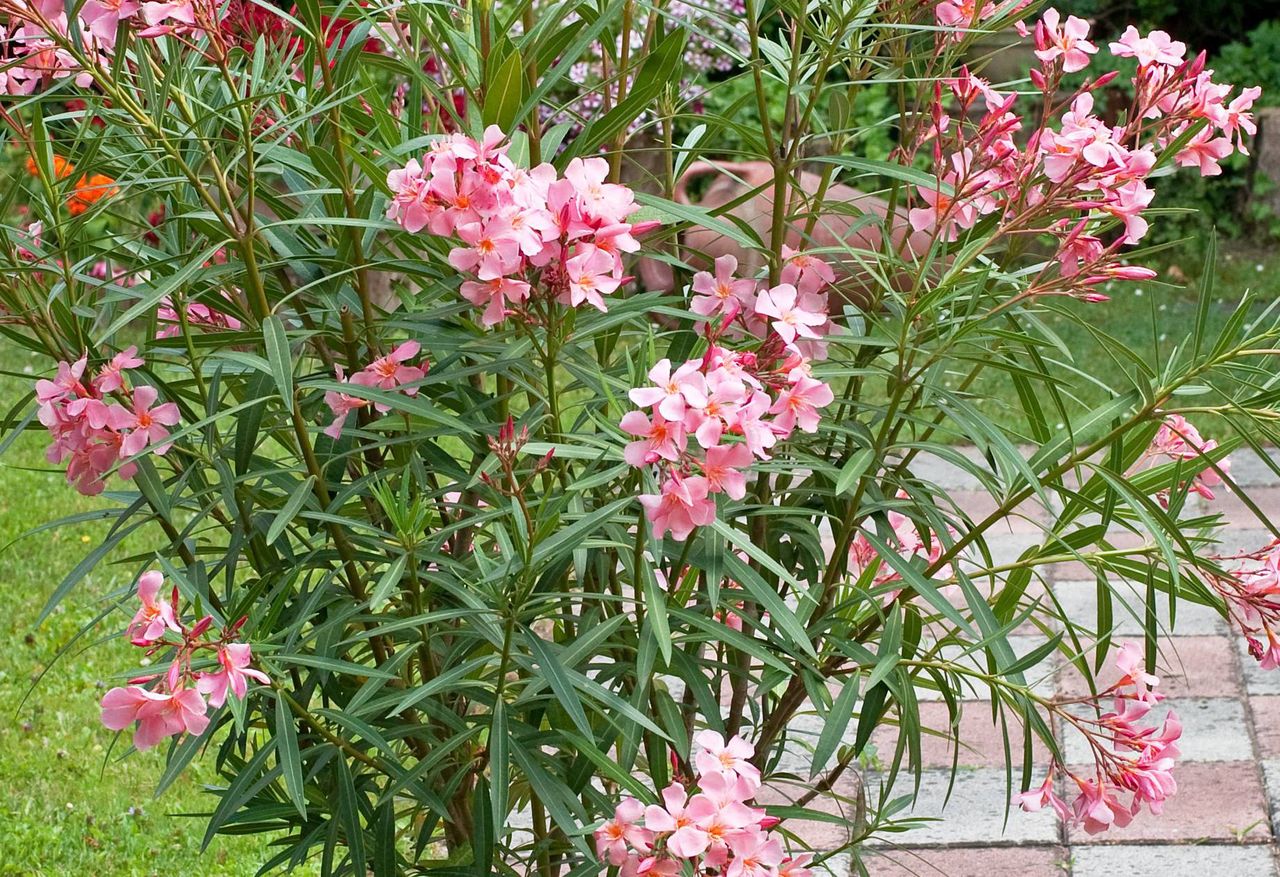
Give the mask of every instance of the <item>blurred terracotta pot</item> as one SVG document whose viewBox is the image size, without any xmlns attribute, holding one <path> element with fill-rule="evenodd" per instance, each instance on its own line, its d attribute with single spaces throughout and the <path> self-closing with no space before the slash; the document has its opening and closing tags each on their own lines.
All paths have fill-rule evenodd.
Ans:
<svg viewBox="0 0 1280 877">
<path fill-rule="evenodd" d="M 874 253 L 882 250 L 888 207 L 886 200 L 845 185 L 835 183 L 828 188 L 821 213 L 808 240 L 803 235 L 808 219 L 803 199 L 793 192 L 785 243 L 794 249 L 848 247 L 859 251 L 863 261 L 874 264 Z M 769 239 L 773 212 L 773 168 L 765 161 L 718 164 L 697 162 L 678 179 L 673 196 L 680 203 L 693 204 L 687 189 L 696 178 L 713 177 L 697 205 L 709 209 L 722 208 L 756 189 L 758 193 L 720 215 L 746 222 L 764 241 Z M 682 254 L 695 268 L 706 269 L 717 256 L 731 254 L 738 259 L 740 276 L 754 276 L 764 261 L 761 253 L 747 249 L 729 237 L 707 228 L 690 228 L 681 234 Z M 865 306 L 885 284 L 854 255 L 837 252 L 822 254 L 835 268 L 843 300 Z M 896 211 L 890 228 L 891 244 L 906 259 L 928 252 L 931 237 L 911 230 L 904 207 Z M 646 258 L 639 266 L 639 276 L 648 289 L 669 289 L 674 281 L 670 265 Z M 810 197 L 818 192 L 820 176 L 806 171 L 799 174 L 800 190 Z M 916 278 L 904 270 L 887 279 L 898 291 L 910 287 Z"/>
</svg>

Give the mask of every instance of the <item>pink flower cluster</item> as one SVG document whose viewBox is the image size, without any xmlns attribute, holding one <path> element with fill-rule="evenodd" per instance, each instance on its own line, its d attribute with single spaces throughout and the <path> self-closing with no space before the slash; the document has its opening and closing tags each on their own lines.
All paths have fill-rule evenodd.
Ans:
<svg viewBox="0 0 1280 877">
<path fill-rule="evenodd" d="M 1154 690 L 1160 680 L 1142 670 L 1142 648 L 1130 642 L 1120 649 L 1115 662 L 1123 677 L 1098 697 L 1114 697 L 1113 710 L 1093 718 L 1081 717 L 1062 709 L 1057 714 L 1089 741 L 1096 767 L 1093 776 L 1080 776 L 1064 767 L 1052 765 L 1043 785 L 1014 797 L 1024 811 L 1035 812 L 1048 805 L 1060 818 L 1080 825 L 1088 834 L 1097 834 L 1113 826 L 1125 828 L 1144 805 L 1154 814 L 1162 813 L 1164 802 L 1178 790 L 1172 771 L 1180 754 L 1177 745 L 1182 727 L 1171 709 L 1159 726 L 1138 724 L 1163 697 Z M 1058 771 L 1075 783 L 1079 793 L 1069 806 L 1055 793 L 1053 783 Z M 1133 795 L 1126 803 L 1121 796 Z"/>
<path fill-rule="evenodd" d="M 1140 466 L 1147 462 L 1152 465 L 1180 461 L 1185 461 L 1204 466 L 1204 456 L 1218 447 L 1217 440 L 1204 440 L 1197 429 L 1180 415 L 1171 414 L 1164 420 L 1150 446 L 1135 465 Z M 1225 458 L 1214 464 L 1218 468 L 1208 467 L 1197 473 L 1192 480 L 1190 489 L 1207 500 L 1215 500 L 1214 488 L 1222 484 L 1222 477 L 1218 470 L 1230 472 L 1230 460 Z M 1163 506 L 1168 506 L 1168 490 L 1162 490 L 1156 496 Z"/>
<path fill-rule="evenodd" d="M 169 428 L 180 421 L 178 406 L 172 402 L 155 405 L 159 392 L 153 387 L 144 384 L 130 390 L 123 371 L 145 365 L 134 347 L 129 347 L 104 365 L 90 381 L 84 381 L 87 354 L 74 363 L 60 362 L 54 380 L 38 380 L 35 387 L 39 419 L 54 438 L 45 455 L 52 464 L 68 461 L 66 479 L 82 494 L 95 495 L 103 491 L 105 477 L 119 462 L 118 474 L 126 480 L 133 476 L 137 467 L 130 459 L 149 447 L 162 456 L 168 449 Z"/>
<path fill-rule="evenodd" d="M 717 258 L 714 275 L 703 271 L 694 277 L 691 310 L 706 320 L 707 352 L 675 368 L 667 358 L 660 361 L 647 374 L 653 385 L 630 390 L 630 401 L 644 409 L 628 412 L 620 422 L 621 429 L 638 438 L 627 445 L 623 458 L 634 467 L 658 465 L 664 474 L 660 492 L 638 497 L 657 536 L 670 531 L 676 540 L 686 540 L 696 527 L 710 524 L 715 519 L 715 495 L 722 493 L 734 501 L 745 498 L 747 471 L 756 459 L 769 460 L 771 447 L 797 429 L 811 434 L 817 430 L 821 410 L 835 399 L 831 388 L 810 373 L 810 357 L 824 355 L 823 336 L 830 331 L 825 288 L 835 278 L 829 265 L 806 254 L 789 252 L 778 286 L 760 289 L 755 281 L 735 277 L 736 261 L 731 255 Z M 750 335 L 757 343 L 739 351 L 721 345 L 722 339 Z"/>
<path fill-rule="evenodd" d="M 963 38 L 965 29 L 978 29 L 996 19 L 1014 15 L 1029 4 L 1032 0 L 1005 0 L 999 3 L 976 0 L 941 0 L 934 8 L 936 23 L 946 28 L 954 28 L 954 31 L 944 31 L 939 34 L 939 39 L 943 42 L 958 42 Z"/>
<path fill-rule="evenodd" d="M 887 546 L 906 559 L 918 557 L 923 559 L 926 566 L 931 566 L 939 560 L 945 548 L 937 533 L 928 530 L 926 539 L 916 522 L 900 512 L 891 509 L 886 514 L 893 536 L 887 540 Z M 879 586 L 902 580 L 901 574 L 883 560 L 879 552 L 864 533 L 859 531 L 850 544 L 850 572 L 859 577 L 874 564 L 878 564 L 872 580 L 872 585 Z M 936 571 L 934 577 L 943 579 L 950 578 L 952 571 L 949 563 Z M 895 599 L 901 590 L 892 590 L 885 595 L 886 602 Z M 897 494 L 898 499 L 910 499 L 905 490 Z M 953 530 L 950 535 L 954 538 L 956 534 Z"/>
<path fill-rule="evenodd" d="M 180 619 L 177 587 L 166 597 L 159 594 L 164 580 L 158 571 L 145 572 L 138 580 L 137 591 L 141 605 L 125 631 L 134 645 L 145 649 L 148 656 L 171 649 L 172 658 L 167 672 L 134 678 L 127 686 L 111 688 L 101 700 L 103 725 L 118 732 L 136 723 L 133 744 L 142 751 L 168 737 L 183 733 L 202 734 L 209 724 L 208 709 L 222 707 L 230 693 L 243 700 L 250 680 L 269 685 L 268 675 L 249 666 L 252 659 L 250 644 L 235 641 L 245 618 L 224 629 L 216 639 L 208 637 L 214 620 L 209 615 L 187 628 Z M 212 653 L 214 668 L 194 670 L 193 661 L 200 653 Z"/>
<path fill-rule="evenodd" d="M 1225 570 L 1222 574 L 1208 576 L 1206 581 L 1224 601 L 1228 618 L 1245 637 L 1250 653 L 1264 670 L 1280 668 L 1280 538 L 1257 550 L 1230 556 L 1211 557 Z"/>
<path fill-rule="evenodd" d="M 354 385 L 386 390 L 399 390 L 410 397 L 417 394 L 416 384 L 424 378 L 429 367 L 425 361 L 420 365 L 412 365 L 408 362 L 420 353 L 420 344 L 415 341 L 406 341 L 397 346 L 389 353 L 376 359 L 347 379 L 339 366 L 337 370 L 337 380 Z M 371 406 L 383 414 L 390 409 L 387 404 L 380 402 L 374 403 L 369 400 L 337 391 L 327 391 L 323 399 L 334 415 L 334 419 L 323 432 L 336 441 L 340 438 L 345 422 L 352 411 Z"/>
<path fill-rule="evenodd" d="M 74 56 L 60 45 L 60 40 L 72 39 L 73 32 L 91 56 L 111 51 L 116 35 L 113 28 L 109 37 L 100 37 L 84 15 L 69 22 L 63 0 L 13 0 L 3 9 L 7 14 L 8 28 L 0 27 L 0 37 L 6 41 L 6 62 L 0 70 L 0 92 L 25 95 L 64 79 L 73 78 L 76 85 L 86 87 L 92 83 L 92 77 L 80 67 Z M 88 0 L 86 8 L 96 6 L 96 0 Z"/>
<path fill-rule="evenodd" d="M 1042 67 L 1029 71 L 1047 109 L 1022 146 L 1013 139 L 1026 120 L 1014 111 L 1018 95 L 1000 92 L 967 71 L 936 86 L 930 125 L 919 142 L 932 144 L 936 185 L 917 185 L 918 204 L 907 212 L 912 227 L 951 242 L 989 216 L 996 235 L 1049 235 L 1057 241 L 1057 251 L 1032 281 L 1025 295 L 1067 294 L 1093 301 L 1106 299 L 1095 287 L 1114 279 L 1141 280 L 1156 276 L 1149 269 L 1122 263 L 1120 248 L 1141 241 L 1149 227 L 1143 215 L 1155 193 L 1146 185 L 1161 152 L 1172 148 L 1177 165 L 1197 168 L 1203 177 L 1220 173 L 1218 162 L 1236 151 L 1245 152 L 1244 136 L 1256 132 L 1249 110 L 1261 91 L 1250 87 L 1228 101 L 1233 87 L 1213 82 L 1203 54 L 1187 60 L 1185 46 L 1157 30 L 1144 37 L 1131 27 L 1109 47 L 1112 56 L 1138 58 L 1134 100 L 1122 115 L 1122 124 L 1110 125 L 1094 113 L 1094 92 L 1119 75 L 1113 70 L 1089 82 L 1061 104 L 1055 98 L 1064 74 L 1085 69 L 1098 49 L 1088 38 L 1087 22 L 1049 8 L 1034 29 L 1035 50 Z M 1107 243 L 1103 238 L 1117 222 L 1123 230 Z M 959 112 L 946 109 L 953 101 Z"/>
<path fill-rule="evenodd" d="M 662 803 L 646 806 L 634 798 L 625 798 L 616 807 L 614 817 L 595 831 L 597 855 L 626 877 L 645 875 L 664 877 L 687 873 L 686 864 L 695 875 L 720 875 L 724 877 L 810 877 L 809 854 L 787 857 L 780 836 L 770 831 L 779 821 L 750 804 L 760 787 L 760 772 L 750 762 L 755 747 L 736 736 L 727 741 L 715 731 L 704 731 L 695 736 L 697 780 L 690 782 L 674 782 L 661 792 Z"/>
<path fill-rule="evenodd" d="M 504 134 L 496 126 L 488 128 L 481 143 L 458 133 L 436 141 L 421 163 L 415 159 L 388 174 L 387 183 L 393 194 L 387 216 L 411 232 L 423 231 L 461 241 L 449 254 L 450 265 L 472 277 L 461 285 L 461 295 L 483 311 L 481 322 L 492 327 L 513 313 L 530 322 L 538 321 L 533 306 L 553 300 L 574 307 L 585 303 L 606 311 L 604 296 L 615 292 L 625 281 L 622 254 L 638 251 L 639 245 L 634 236 L 652 226 L 626 222 L 638 208 L 630 188 L 607 182 L 609 163 L 602 158 L 572 159 L 561 179 L 549 163 L 530 169 L 520 168 L 508 157 Z"/>
<path fill-rule="evenodd" d="M 177 306 L 168 295 L 161 300 L 156 312 L 158 327 L 155 335 L 156 339 L 164 339 L 178 336 L 181 332 L 184 318 L 188 326 L 200 327 L 217 330 L 239 330 L 242 325 L 238 319 L 207 304 L 193 301 Z M 224 290 L 223 297 L 229 300 L 229 296 Z"/>
<path fill-rule="evenodd" d="M 140 2 L 136 0 L 86 0 L 74 18 L 68 20 L 67 7 L 61 0 L 9 0 L 4 7 L 9 27 L 0 27 L 0 37 L 6 41 L 6 62 L 0 73 L 0 92 L 25 95 L 71 77 L 77 86 L 85 88 L 92 84 L 93 77 L 64 46 L 68 42 L 81 46 L 91 63 L 108 66 L 115 49 L 121 22 L 135 27 L 139 36 L 154 37 L 169 33 L 209 29 L 209 24 L 217 20 L 215 7 L 206 0 L 176 0 L 172 2 Z"/>
</svg>

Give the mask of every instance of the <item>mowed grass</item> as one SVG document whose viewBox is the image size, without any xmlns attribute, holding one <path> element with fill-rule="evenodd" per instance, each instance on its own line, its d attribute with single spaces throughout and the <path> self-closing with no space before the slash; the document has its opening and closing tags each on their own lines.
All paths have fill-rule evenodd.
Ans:
<svg viewBox="0 0 1280 877">
<path fill-rule="evenodd" d="M 1069 386 L 1062 391 L 1072 420 L 1112 399 L 1114 390 L 1124 391 L 1130 386 L 1124 375 L 1136 372 L 1136 367 L 1117 351 L 1120 346 L 1134 352 L 1159 373 L 1176 350 L 1185 350 L 1190 342 L 1200 302 L 1200 278 L 1192 275 L 1200 266 L 1164 266 L 1160 282 L 1116 284 L 1105 290 L 1112 298 L 1104 303 L 1058 302 L 1042 316 L 1046 325 L 1059 336 L 1071 358 L 1054 349 L 1045 353 L 1046 358 L 1067 363 L 1083 374 L 1072 374 L 1065 368 L 1060 376 Z M 1236 247 L 1220 252 L 1206 322 L 1205 341 L 1209 345 L 1236 311 L 1242 294 L 1249 290 L 1257 295 L 1253 312 L 1280 297 L 1280 256 L 1273 251 Z M 1013 432 L 1026 436 L 1026 420 L 1015 387 L 1008 377 L 993 368 L 970 388 L 970 395 L 983 411 Z M 1071 311 L 1116 340 L 1117 344 L 1105 343 L 1060 311 Z M 1060 417 L 1055 417 L 1047 393 L 1040 398 L 1051 428 L 1059 426 Z M 1199 426 L 1206 436 L 1219 435 L 1221 425 L 1201 416 Z M 1207 396 L 1181 397 L 1184 405 L 1211 405 L 1221 400 Z"/>
<path fill-rule="evenodd" d="M 200 853 L 204 824 L 198 815 L 211 809 L 217 799 L 201 791 L 202 784 L 218 782 L 211 769 L 196 761 L 160 799 L 152 795 L 165 766 L 161 750 L 121 757 L 127 747 L 99 724 L 97 703 L 106 689 L 136 671 L 139 652 L 117 636 L 130 616 L 121 607 L 57 662 L 54 656 L 129 586 L 135 566 L 106 564 L 93 571 L 42 625 L 35 621 L 59 582 L 101 539 L 107 527 L 98 521 L 55 530 L 12 542 L 31 528 L 64 516 L 103 507 L 107 500 L 81 498 L 43 458 L 45 435 L 34 430 L 21 438 L 0 460 L 0 548 L 0 604 L 0 838 L 0 877 L 86 875 L 97 877 L 164 877 L 177 874 L 249 876 L 266 858 L 267 837 L 219 837 Z M 1109 303 L 1079 306 L 1093 323 L 1155 363 L 1176 344 L 1184 343 L 1195 319 L 1198 296 L 1194 283 L 1185 288 L 1155 283 L 1116 288 Z M 1269 301 L 1280 294 L 1280 257 L 1239 250 L 1220 258 L 1209 329 L 1212 334 L 1234 311 L 1240 292 L 1251 287 Z M 1062 317 L 1049 316 L 1049 325 L 1060 332 L 1076 366 L 1107 386 L 1123 386 L 1117 361 L 1088 333 Z M 33 373 L 24 379 L 0 377 L 0 411 L 6 411 L 50 365 L 9 346 L 0 347 L 0 370 Z M 976 386 L 985 410 L 1013 429 L 1023 428 L 1016 394 L 1005 379 L 992 378 Z M 1081 409 L 1107 399 L 1103 389 L 1083 379 L 1071 382 Z M 158 543 L 153 534 L 139 534 L 126 548 L 139 555 Z"/>
<path fill-rule="evenodd" d="M 194 764 L 160 799 L 153 794 L 164 767 L 163 748 L 124 757 L 128 741 L 101 727 L 97 702 L 108 687 L 137 672 L 141 652 L 117 636 L 129 619 L 123 607 L 107 617 L 94 634 L 77 641 L 59 661 L 54 659 L 87 623 L 116 602 L 107 596 L 128 586 L 135 566 L 106 564 L 93 571 L 42 625 L 35 622 L 54 589 L 103 536 L 106 526 L 98 521 L 46 532 L 9 544 L 31 528 L 64 516 L 106 506 L 106 500 L 81 498 L 44 459 L 45 435 L 30 431 L 0 459 L 0 546 L 9 546 L 0 553 L 0 795 L 0 874 L 4 877 L 166 877 L 179 874 L 248 877 L 268 858 L 266 837 L 217 837 L 202 854 L 203 820 L 182 814 L 208 813 L 218 799 L 201 791 L 203 782 L 217 783 L 211 767 Z M 20 372 L 26 366 L 43 374 L 45 364 L 7 346 L 0 350 L 0 367 Z M 0 409 L 7 410 L 30 381 L 0 378 Z M 148 535 L 132 539 L 127 550 L 141 553 L 148 549 Z"/>
</svg>

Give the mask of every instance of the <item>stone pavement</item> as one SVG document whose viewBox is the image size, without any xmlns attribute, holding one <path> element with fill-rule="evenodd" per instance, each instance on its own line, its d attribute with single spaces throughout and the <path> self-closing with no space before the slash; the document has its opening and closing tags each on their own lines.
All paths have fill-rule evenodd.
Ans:
<svg viewBox="0 0 1280 877">
<path fill-rule="evenodd" d="M 1247 653 L 1242 642 L 1213 610 L 1182 603 L 1161 655 L 1162 690 L 1183 721 L 1182 758 L 1174 773 L 1179 789 L 1159 817 L 1143 811 L 1128 827 L 1093 836 L 1063 826 L 1052 814 L 1008 811 L 1002 735 L 992 725 L 989 703 L 968 700 L 962 715 L 960 767 L 946 803 L 952 754 L 946 740 L 927 737 L 922 756 L 924 776 L 914 809 L 899 815 L 941 818 L 915 830 L 891 836 L 864 853 L 864 863 L 872 877 L 902 877 L 910 874 L 967 877 L 992 874 L 1028 877 L 1215 877 L 1220 874 L 1277 877 L 1280 830 L 1280 670 L 1263 671 Z M 1068 612 L 1092 628 L 1095 608 L 1095 581 L 1082 581 L 1079 565 L 1068 565 L 1052 574 L 1049 584 Z M 1233 455 L 1233 473 L 1264 513 L 1280 521 L 1280 483 L 1260 461 Z M 1261 547 L 1270 537 L 1244 505 L 1224 490 L 1212 507 L 1227 515 L 1226 549 Z M 929 476 L 953 490 L 952 497 L 971 514 L 992 503 L 958 472 L 941 467 Z M 1015 556 L 1036 539 L 1033 521 L 1015 521 L 991 542 L 997 553 Z M 1059 666 L 1040 683 L 1060 695 L 1084 694 L 1083 683 Z M 797 828 L 819 848 L 833 849 L 840 844 L 838 827 L 822 823 Z M 922 722 L 945 736 L 948 724 L 946 706 L 938 701 L 921 703 Z M 1116 605 L 1115 642 L 1141 637 L 1141 625 Z M 836 877 L 857 873 L 846 857 L 833 857 L 826 862 Z M 874 739 L 883 753 L 893 751 L 896 728 L 882 728 Z M 1087 758 L 1081 746 L 1067 736 L 1062 741 L 1068 761 Z M 911 793 L 911 778 L 906 774 L 894 789 L 894 796 Z M 1020 732 L 1015 730 L 1014 776 L 1020 772 Z M 868 796 L 877 795 L 875 777 L 867 777 Z M 1035 636 L 1022 646 L 1034 648 Z"/>
</svg>

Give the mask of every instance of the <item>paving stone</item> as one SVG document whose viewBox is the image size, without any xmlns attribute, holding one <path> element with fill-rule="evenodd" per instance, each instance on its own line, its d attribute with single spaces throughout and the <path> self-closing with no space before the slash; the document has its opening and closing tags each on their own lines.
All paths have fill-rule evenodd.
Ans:
<svg viewBox="0 0 1280 877">
<path fill-rule="evenodd" d="M 923 823 L 906 835 L 914 845 L 955 844 L 988 844 L 1001 841 L 1013 843 L 1050 845 L 1058 842 L 1058 822 L 1047 812 L 1029 814 L 1008 806 L 1010 795 L 1002 768 L 958 771 L 949 801 L 946 797 L 950 776 L 949 770 L 931 770 L 922 772 L 919 794 L 913 807 L 896 814 L 900 818 L 935 819 L 939 821 Z M 895 796 L 910 793 L 911 779 L 903 776 L 889 793 Z M 868 795 L 877 795 L 879 778 L 869 777 L 867 783 Z"/>
<path fill-rule="evenodd" d="M 1255 732 L 1260 757 L 1264 759 L 1280 759 L 1280 695 L 1265 695 L 1249 697 L 1249 705 L 1252 712 Z"/>
<path fill-rule="evenodd" d="M 1003 734 L 999 726 L 993 723 L 989 701 L 967 701 L 962 706 L 958 738 L 960 746 L 958 765 L 964 768 L 982 767 L 1002 768 L 1005 762 Z M 921 766 L 925 768 L 949 768 L 953 760 L 954 743 L 946 705 L 940 702 L 920 703 L 920 718 L 922 727 L 946 736 L 925 733 L 921 742 Z M 872 742 L 877 746 L 881 759 L 890 760 L 897 744 L 899 728 L 885 725 L 872 734 Z M 1016 715 L 1005 711 L 1007 727 L 1015 764 L 1020 763 L 1023 737 L 1022 726 Z M 1037 738 L 1033 746 L 1036 763 L 1047 763 L 1048 748 Z"/>
<path fill-rule="evenodd" d="M 1163 814 L 1156 816 L 1144 810 L 1126 827 L 1091 836 L 1075 825 L 1068 828 L 1069 839 L 1073 845 L 1147 841 L 1184 842 L 1203 840 L 1217 840 L 1241 843 L 1269 843 L 1272 837 L 1268 810 L 1254 762 L 1179 764 L 1174 771 L 1179 791 L 1165 802 Z M 1167 876 L 1158 871 L 1149 871 L 1162 877 Z"/>
<path fill-rule="evenodd" d="M 1274 835 L 1280 838 L 1280 759 L 1265 759 L 1260 762 L 1262 770 L 1266 797 Z"/>
<path fill-rule="evenodd" d="M 1179 636 L 1160 640 L 1156 674 L 1162 679 L 1158 690 L 1172 700 L 1188 697 L 1214 697 L 1232 693 L 1236 685 L 1236 648 L 1229 636 Z M 1064 662 L 1059 677 L 1059 694 L 1068 697 L 1080 697 L 1090 694 L 1084 677 L 1070 663 Z M 1101 690 L 1117 681 L 1121 675 L 1110 654 L 1101 670 L 1095 674 L 1096 689 Z"/>
<path fill-rule="evenodd" d="M 1065 848 L 1057 846 L 977 847 L 948 849 L 898 848 L 865 856 L 864 863 L 871 877 L 977 877 L 993 875 L 1016 875 L 1020 877 L 1060 877 L 1067 873 L 1068 854 Z"/>
<path fill-rule="evenodd" d="M 1215 499 L 1211 501 L 1202 501 L 1200 505 L 1205 514 L 1220 513 L 1232 529 L 1255 530 L 1266 530 L 1265 525 L 1235 492 L 1225 488 L 1221 491 L 1215 490 Z M 1245 494 L 1270 521 L 1280 519 L 1280 486 L 1255 486 L 1244 488 Z"/>
<path fill-rule="evenodd" d="M 1243 706 L 1239 700 L 1230 698 L 1183 698 L 1174 703 L 1171 698 L 1152 708 L 1142 724 L 1159 726 L 1170 709 L 1175 710 L 1182 725 L 1182 735 L 1177 744 L 1182 753 L 1175 775 L 1181 786 L 1181 766 L 1191 762 L 1217 762 L 1252 761 L 1254 757 Z M 1068 730 L 1063 732 L 1064 750 L 1068 763 L 1079 764 L 1092 762 L 1091 750 L 1083 735 Z M 1088 714 L 1086 706 L 1071 710 L 1080 715 Z"/>
<path fill-rule="evenodd" d="M 1167 596 L 1157 592 L 1157 617 L 1161 632 L 1183 636 L 1225 635 L 1227 631 L 1226 623 L 1214 608 L 1184 600 L 1178 602 L 1175 626 L 1170 629 Z M 1123 637 L 1141 637 L 1144 631 L 1145 603 L 1145 591 L 1127 583 L 1120 583 L 1113 588 L 1113 635 Z M 1075 623 L 1091 631 L 1096 624 L 1097 614 L 1096 581 L 1061 581 L 1055 585 L 1054 590 L 1065 614 Z"/>
<path fill-rule="evenodd" d="M 1252 877 L 1273 877 L 1277 874 L 1271 849 L 1260 845 L 1247 846 L 1207 845 L 1122 845 L 1077 847 L 1073 850 L 1072 871 L 1074 877 L 1184 877 L 1206 877 L 1210 875 L 1248 875 Z"/>
<path fill-rule="evenodd" d="M 1268 466 L 1266 462 L 1255 453 L 1246 450 L 1231 454 L 1231 476 L 1236 483 L 1245 486 L 1263 486 L 1276 485 L 1280 480 Z M 1267 455 L 1272 461 L 1273 465 L 1280 465 L 1280 449 L 1267 449 Z"/>
</svg>

